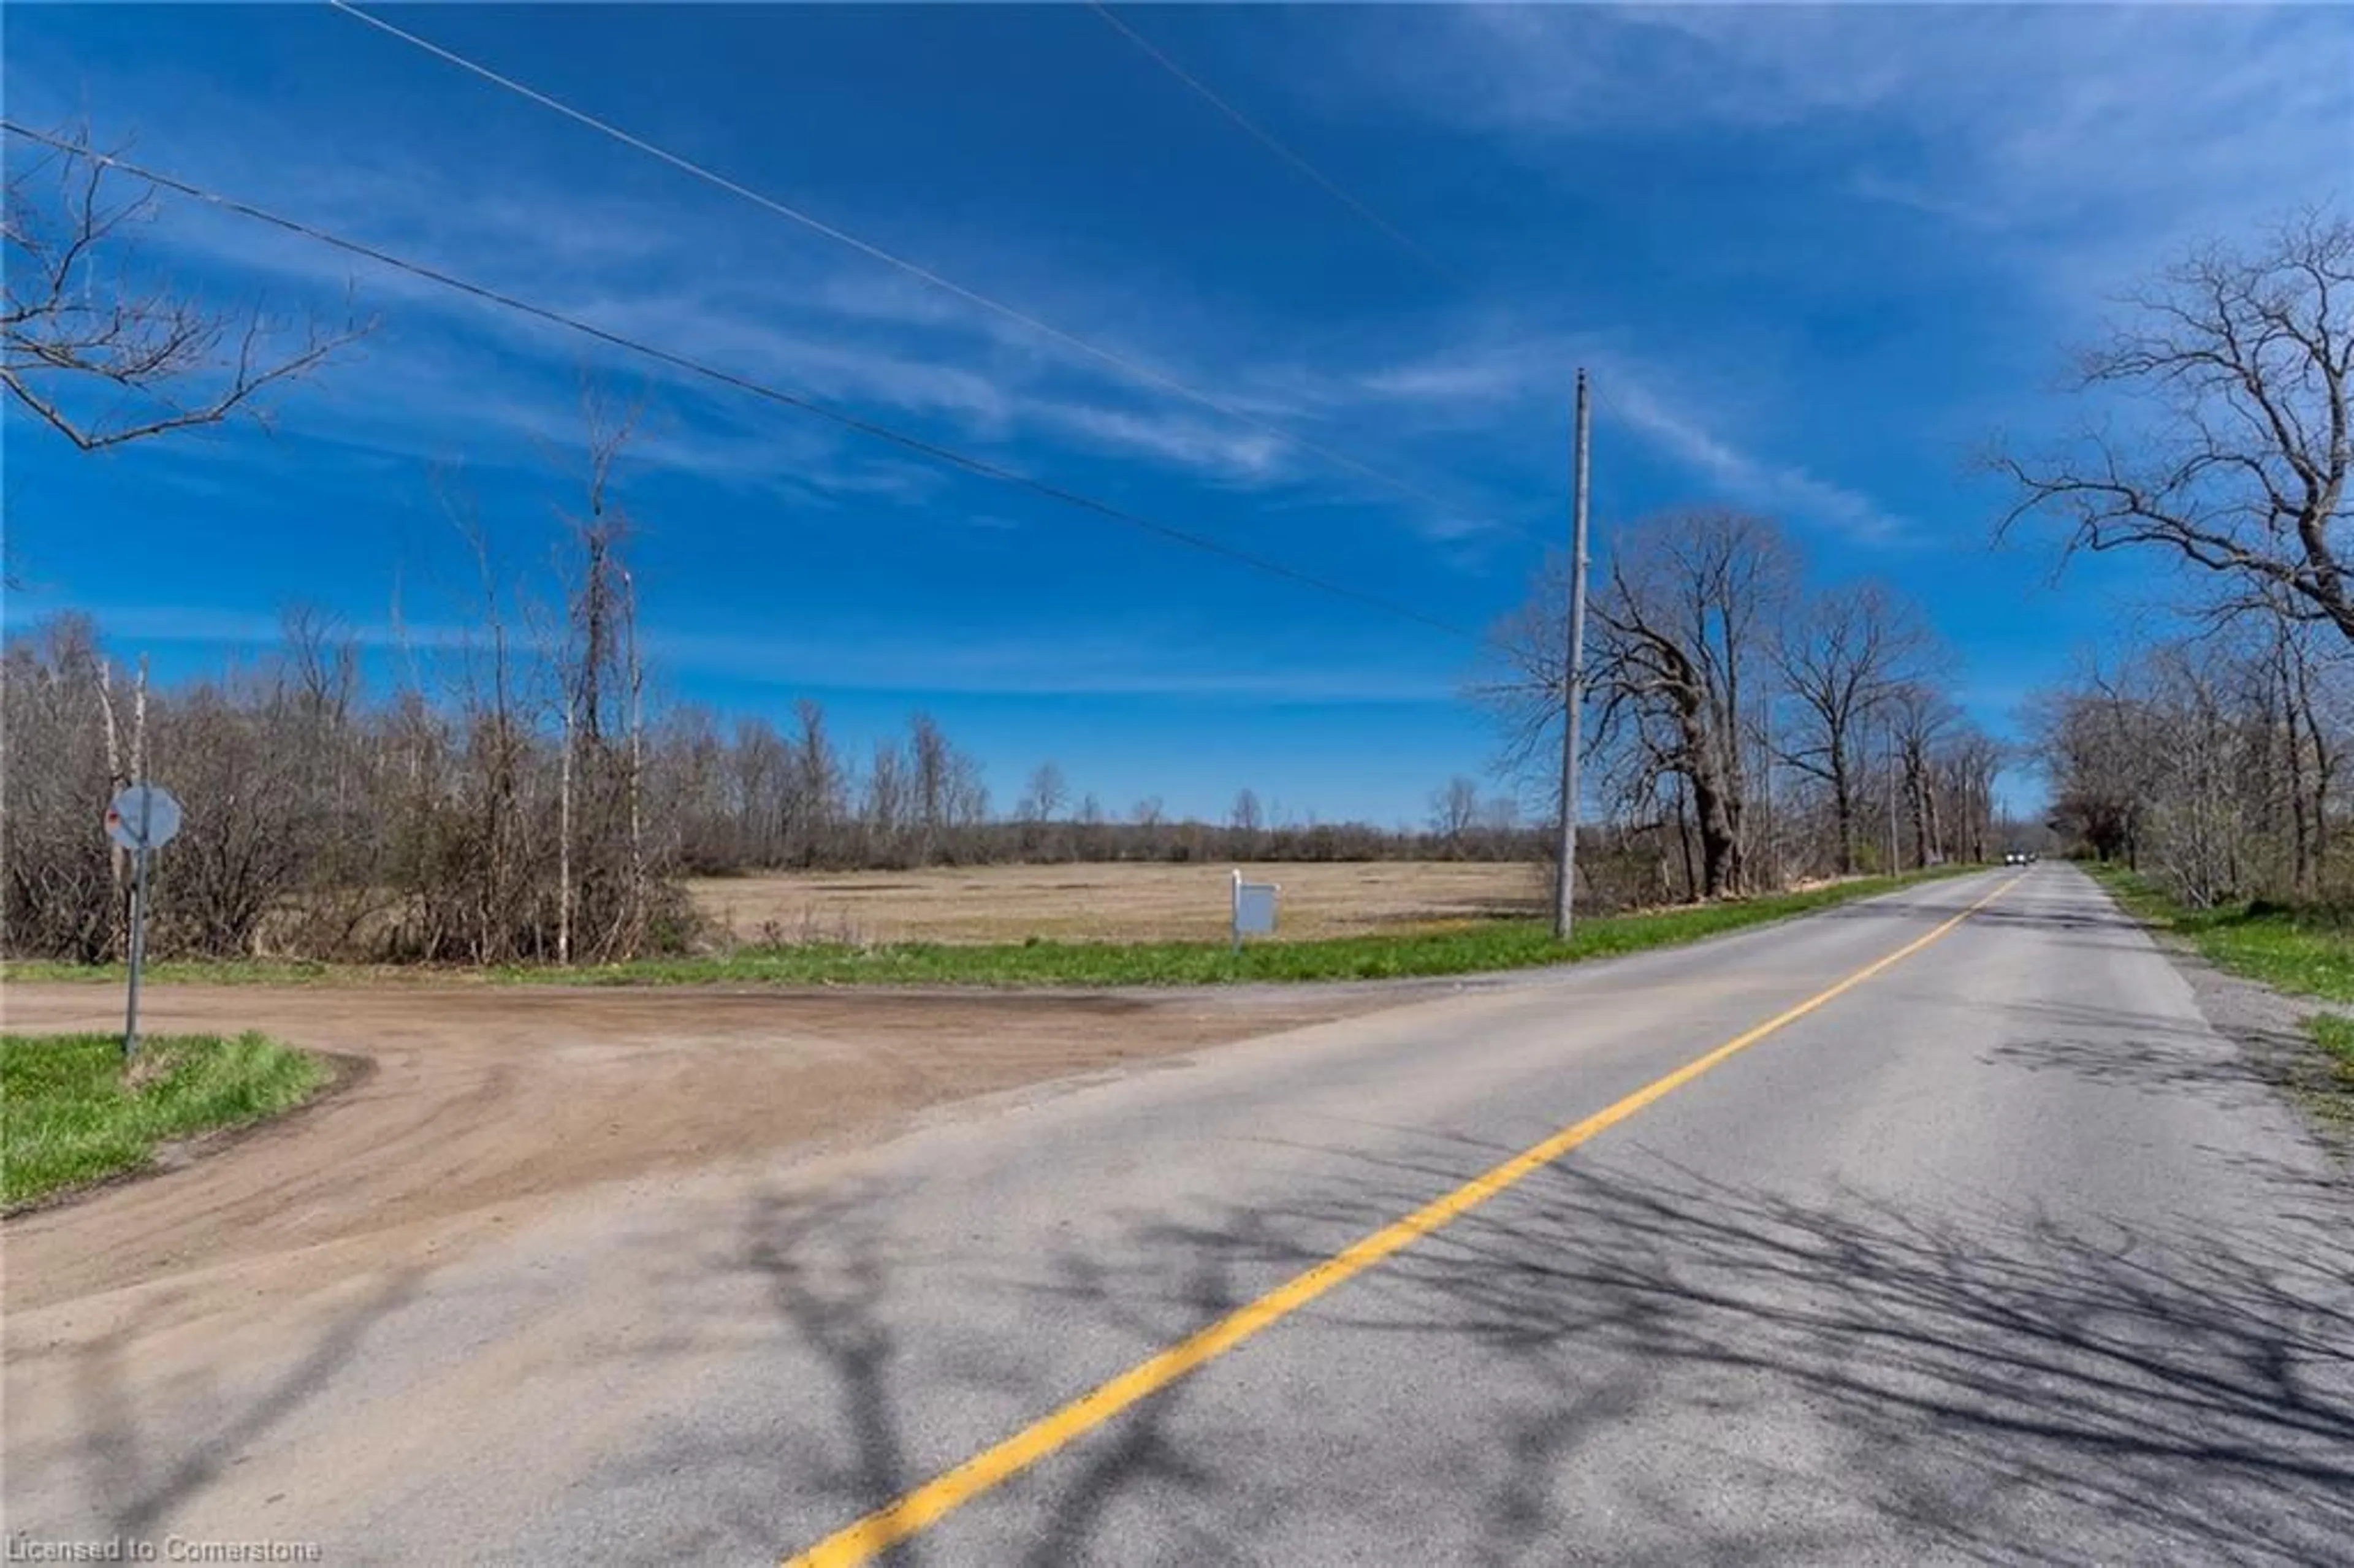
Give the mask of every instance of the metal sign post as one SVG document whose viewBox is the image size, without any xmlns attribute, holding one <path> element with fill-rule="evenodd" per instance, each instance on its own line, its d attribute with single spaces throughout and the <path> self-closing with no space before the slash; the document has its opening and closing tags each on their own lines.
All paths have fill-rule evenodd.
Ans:
<svg viewBox="0 0 2354 1568">
<path fill-rule="evenodd" d="M 111 841 L 133 853 L 134 869 L 127 958 L 129 972 L 123 1054 L 126 1068 L 133 1059 L 137 1048 L 139 992 L 143 961 L 147 879 L 150 853 L 174 839 L 182 823 L 182 809 L 175 797 L 159 787 L 139 783 L 123 789 L 115 798 L 106 813 L 105 827 Z"/>
</svg>

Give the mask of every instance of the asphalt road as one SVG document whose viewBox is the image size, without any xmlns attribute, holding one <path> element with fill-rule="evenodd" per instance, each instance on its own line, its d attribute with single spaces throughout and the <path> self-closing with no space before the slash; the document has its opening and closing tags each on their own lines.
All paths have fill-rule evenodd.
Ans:
<svg viewBox="0 0 2354 1568">
<path fill-rule="evenodd" d="M 9 1324 L 7 1530 L 30 1537 L 319 1542 L 326 1563 L 778 1563 L 936 1479 L 891 1561 L 931 1563 L 2354 1563 L 2354 1201 L 2297 1113 L 2207 1026 L 2174 967 L 2069 867 L 1963 878 L 1780 927 L 963 1106 L 880 1148 L 613 1193 L 451 1263 L 350 1281 L 295 1311 L 140 1333 L 171 1284 Z"/>
</svg>

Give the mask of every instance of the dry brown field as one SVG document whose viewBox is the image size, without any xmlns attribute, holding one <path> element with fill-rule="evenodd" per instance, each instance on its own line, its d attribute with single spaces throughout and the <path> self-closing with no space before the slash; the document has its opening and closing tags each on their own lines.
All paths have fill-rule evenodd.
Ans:
<svg viewBox="0 0 2354 1568">
<path fill-rule="evenodd" d="M 1133 942 L 1217 938 L 1227 930 L 1232 866 L 1156 863 L 1004 865 L 901 872 L 784 873 L 694 880 L 687 885 L 698 908 L 737 942 L 1017 942 L 1028 938 Z M 1279 885 L 1278 934 L 1295 938 L 1402 932 L 1502 915 L 1535 913 L 1544 894 L 1542 871 L 1528 864 L 1394 862 L 1266 863 L 1243 867 L 1249 879 Z"/>
</svg>

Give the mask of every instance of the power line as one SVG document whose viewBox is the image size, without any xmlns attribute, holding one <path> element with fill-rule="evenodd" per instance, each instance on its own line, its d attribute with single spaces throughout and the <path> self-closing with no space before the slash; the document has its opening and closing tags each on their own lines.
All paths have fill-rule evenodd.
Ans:
<svg viewBox="0 0 2354 1568">
<path fill-rule="evenodd" d="M 1023 489 L 1071 508 L 1087 512 L 1458 639 L 1471 640 L 1471 632 L 1400 603 L 1330 581 L 1308 572 L 1011 469 L 543 306 L 156 171 L 0 118 L 0 132 L 113 169 L 148 184 L 339 250 L 759 397 L 823 418 L 845 429 L 907 450 L 941 465 Z"/>
<path fill-rule="evenodd" d="M 1161 68 L 1262 144 L 1359 216 L 1449 285 L 1460 289 L 1469 281 L 1283 142 L 1267 131 L 1116 15 L 1102 0 L 1087 0 L 1088 6 L 1108 26 L 1127 38 Z M 1550 536 L 1517 524 L 1499 523 L 1500 528 L 1550 548 L 1556 543 Z"/>
<path fill-rule="evenodd" d="M 1447 281 L 1460 286 L 1465 281 L 1462 276 L 1300 154 L 1242 113 L 1239 110 L 1114 14 L 1101 0 L 1087 0 L 1092 10 L 1108 25 L 1129 39 L 1167 72 L 1296 169 Z"/>
<path fill-rule="evenodd" d="M 848 232 L 442 46 L 395 26 L 345 0 L 327 0 L 334 8 L 405 43 L 716 187 L 748 201 L 967 302 L 1044 335 L 1097 361 L 1446 513 L 1462 510 L 1424 488 L 1270 422 L 1230 402 L 1099 345 Z"/>
<path fill-rule="evenodd" d="M 1271 133 L 1262 128 L 1114 14 L 1102 0 L 1087 0 L 1089 6 L 1106 23 L 1131 41 L 1167 71 L 1254 137 L 1452 285 L 1464 288 L 1469 281 Z M 1551 548 L 1557 542 L 1532 529 L 1505 523 L 1505 529 Z M 1599 386 L 1592 388 L 1606 410 L 1617 417 L 1616 405 Z M 1586 380 L 1581 371 L 1580 385 Z"/>
</svg>

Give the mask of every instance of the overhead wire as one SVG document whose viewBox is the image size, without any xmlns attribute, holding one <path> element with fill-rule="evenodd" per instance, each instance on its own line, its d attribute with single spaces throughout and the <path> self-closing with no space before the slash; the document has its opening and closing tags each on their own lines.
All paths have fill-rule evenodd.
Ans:
<svg viewBox="0 0 2354 1568">
<path fill-rule="evenodd" d="M 0 118 L 0 132 L 111 168 L 162 189 L 333 249 L 755 397 L 817 417 L 863 437 L 887 443 L 938 464 L 1004 484 L 1315 590 L 1458 639 L 1473 640 L 1470 631 L 1396 601 L 1341 584 L 1310 572 L 939 443 L 581 319 L 141 164 Z"/>
<path fill-rule="evenodd" d="M 737 181 L 456 51 L 385 20 L 348 0 L 326 0 L 333 8 L 394 38 L 701 181 L 764 209 L 1113 368 L 1440 511 L 1459 516 L 1465 509 L 1426 489 L 1257 415 L 1227 399 L 1198 389 L 1161 370 L 1108 349 Z"/>
<path fill-rule="evenodd" d="M 1460 286 L 1467 281 L 1456 270 L 1301 154 L 1259 125 L 1113 12 L 1102 0 L 1087 0 L 1088 5 L 1102 21 L 1127 38 L 1172 76 L 1255 139 L 1448 282 Z"/>
<path fill-rule="evenodd" d="M 1087 0 L 1089 8 L 1106 24 L 1130 41 L 1171 76 L 1206 102 L 1449 285 L 1458 289 L 1469 286 L 1469 279 L 1284 142 L 1273 135 L 1117 15 L 1103 0 Z M 1561 543 L 1552 535 L 1515 523 L 1499 520 L 1494 525 L 1551 549 Z"/>
</svg>

